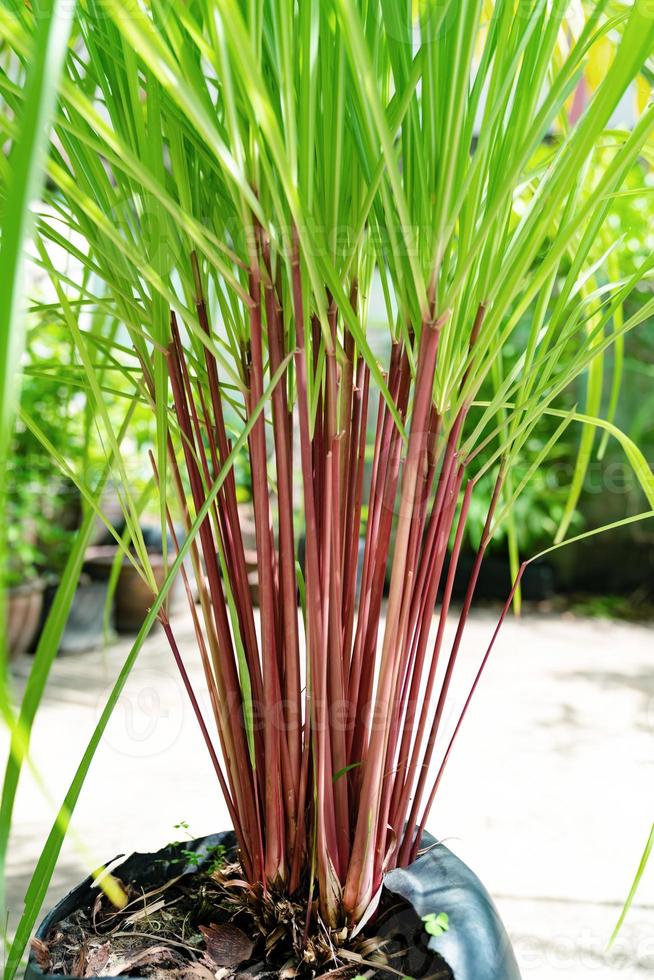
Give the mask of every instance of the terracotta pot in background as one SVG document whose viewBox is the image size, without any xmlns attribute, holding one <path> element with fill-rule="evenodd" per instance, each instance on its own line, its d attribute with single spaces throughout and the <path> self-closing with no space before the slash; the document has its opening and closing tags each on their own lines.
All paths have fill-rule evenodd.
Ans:
<svg viewBox="0 0 654 980">
<path fill-rule="evenodd" d="M 152 591 L 129 562 L 124 559 L 114 597 L 115 627 L 119 633 L 131 633 L 139 630 L 154 600 Z M 84 568 L 91 578 L 97 581 L 104 581 L 109 579 L 117 551 L 117 545 L 95 545 L 87 550 Z M 165 579 L 165 569 L 162 554 L 149 552 L 149 558 L 158 588 L 162 585 Z M 163 607 L 169 612 L 174 604 L 174 593 L 177 586 L 174 582 Z"/>
<path fill-rule="evenodd" d="M 16 587 L 9 590 L 7 597 L 7 647 L 11 658 L 28 650 L 39 627 L 43 602 L 44 583 L 40 580 L 35 580 Z"/>
<path fill-rule="evenodd" d="M 154 598 L 152 591 L 139 575 L 132 565 L 124 562 L 121 572 L 115 598 L 115 625 L 118 633 L 137 632 L 140 628 L 153 602 Z M 157 586 L 161 588 L 166 576 L 162 555 L 154 555 L 150 554 L 149 557 Z M 175 588 L 174 584 L 164 604 L 164 608 L 169 612 L 171 605 L 171 595 Z"/>
</svg>

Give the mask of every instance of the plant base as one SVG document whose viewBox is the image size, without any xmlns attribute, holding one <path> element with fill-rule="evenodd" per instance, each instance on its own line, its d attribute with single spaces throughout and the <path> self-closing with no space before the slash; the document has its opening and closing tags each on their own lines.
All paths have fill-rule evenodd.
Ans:
<svg viewBox="0 0 654 980">
<path fill-rule="evenodd" d="M 397 975 L 438 980 L 520 980 L 510 944 L 490 899 L 472 872 L 442 845 L 437 845 L 408 869 L 390 873 L 377 918 L 349 948 L 334 947 L 334 957 L 327 962 L 290 962 L 285 952 L 299 923 L 288 901 L 287 918 L 280 912 L 278 925 L 270 921 L 247 928 L 242 913 L 221 919 L 210 872 L 217 858 L 229 860 L 235 849 L 235 836 L 228 832 L 166 847 L 153 854 L 134 854 L 112 871 L 122 882 L 132 884 L 131 906 L 111 919 L 101 909 L 107 905 L 89 877 L 50 911 L 37 931 L 25 975 L 26 980 L 45 980 L 57 976 L 133 976 L 202 980 L 217 976 L 262 980 L 329 974 L 343 980 L 361 974 L 388 978 Z M 430 912 L 447 912 L 452 927 L 437 940 L 426 933 L 422 917 Z"/>
</svg>

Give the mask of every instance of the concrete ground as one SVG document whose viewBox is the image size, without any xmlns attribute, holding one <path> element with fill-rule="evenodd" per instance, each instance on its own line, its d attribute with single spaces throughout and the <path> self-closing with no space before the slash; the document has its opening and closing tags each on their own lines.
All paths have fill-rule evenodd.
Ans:
<svg viewBox="0 0 654 980">
<path fill-rule="evenodd" d="M 649 870 L 620 939 L 609 953 L 604 950 L 639 860 L 654 816 L 654 630 L 649 627 L 534 613 L 506 623 L 451 760 L 429 826 L 473 867 L 493 894 L 512 937 L 525 980 L 638 980 L 654 974 L 654 862 Z M 88 860 L 98 863 L 122 851 L 151 850 L 179 836 L 173 825 L 185 820 L 197 836 L 229 825 L 206 753 L 161 632 L 148 639 L 97 755 L 74 816 L 77 841 L 65 844 L 46 903 L 50 905 L 85 874 Z M 130 645 L 125 640 L 106 651 L 61 657 L 55 663 L 33 736 L 33 757 L 54 800 L 60 800 Z M 20 785 L 9 863 L 9 894 L 13 920 L 20 913 L 24 891 L 52 820 L 52 808 L 29 776 Z M 470 620 L 462 653 L 460 691 L 486 647 L 497 613 L 481 611 Z M 200 681 L 190 621 L 181 614 L 176 631 L 193 676 Z M 16 664 L 18 694 L 31 661 L 26 657 Z"/>
</svg>

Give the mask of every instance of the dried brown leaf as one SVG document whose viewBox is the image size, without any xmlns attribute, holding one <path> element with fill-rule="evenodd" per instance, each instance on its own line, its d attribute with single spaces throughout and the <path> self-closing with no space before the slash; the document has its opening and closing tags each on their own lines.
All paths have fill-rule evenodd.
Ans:
<svg viewBox="0 0 654 980">
<path fill-rule="evenodd" d="M 166 906 L 166 899 L 162 897 L 140 909 L 132 913 L 126 918 L 124 920 L 121 927 L 127 924 L 132 924 L 155 913 Z"/>
<path fill-rule="evenodd" d="M 118 976 L 129 972 L 138 966 L 153 965 L 165 962 L 178 966 L 182 965 L 183 960 L 178 953 L 169 946 L 164 944 L 160 944 L 136 950 L 127 955 L 123 953 L 109 959 L 106 970 L 107 974 L 114 976 Z"/>
<path fill-rule="evenodd" d="M 87 968 L 87 948 L 86 943 L 82 943 L 79 948 L 72 965 L 72 975 L 78 977 L 85 977 Z"/>
<path fill-rule="evenodd" d="M 84 973 L 78 975 L 89 977 L 97 976 L 102 974 L 110 956 L 111 949 L 111 945 L 108 941 L 89 948 L 86 959 L 86 969 Z"/>
<path fill-rule="evenodd" d="M 279 941 L 284 938 L 286 931 L 283 925 L 279 925 L 266 936 L 266 951 L 269 956 Z"/>
<path fill-rule="evenodd" d="M 96 897 L 93 907 L 91 917 L 94 930 L 97 930 L 97 919 L 101 911 L 102 905 L 102 893 L 99 893 Z"/>
<path fill-rule="evenodd" d="M 254 942 L 242 930 L 230 923 L 212 924 L 208 927 L 200 926 L 200 930 L 205 940 L 207 948 L 206 954 L 212 965 L 219 967 L 234 967 L 250 958 L 254 947 Z"/>
<path fill-rule="evenodd" d="M 211 969 L 201 962 L 197 962 L 190 965 L 184 970 L 179 971 L 178 975 L 181 980 L 215 980 L 215 974 Z"/>
<path fill-rule="evenodd" d="M 48 973 L 51 965 L 51 958 L 48 944 L 37 938 L 33 938 L 31 941 L 31 947 L 38 965 L 44 973 Z"/>
</svg>

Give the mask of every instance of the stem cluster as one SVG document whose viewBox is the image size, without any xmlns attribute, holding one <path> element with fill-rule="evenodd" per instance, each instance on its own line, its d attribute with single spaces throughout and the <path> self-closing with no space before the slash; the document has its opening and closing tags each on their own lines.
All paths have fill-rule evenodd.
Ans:
<svg viewBox="0 0 654 980">
<path fill-rule="evenodd" d="M 447 741 L 443 723 L 450 687 L 503 479 L 501 466 L 452 644 L 445 644 L 445 628 L 474 485 L 459 450 L 467 405 L 447 427 L 432 401 L 440 335 L 449 314 L 426 316 L 414 346 L 415 362 L 402 342 L 393 343 L 386 378 L 390 400 L 379 397 L 374 428 L 369 367 L 358 351 L 344 314 L 326 290 L 327 329 L 304 309 L 300 250 L 295 235 L 288 257 L 290 288 L 284 291 L 264 234 L 258 230 L 256 259 L 248 272 L 249 329 L 242 353 L 245 416 L 252 421 L 248 443 L 257 556 L 259 630 L 248 573 L 233 471 L 223 485 L 191 548 L 199 605 L 183 572 L 219 740 L 219 753 L 202 717 L 168 619 L 163 624 L 199 721 L 233 821 L 245 875 L 254 887 L 284 886 L 292 894 L 308 889 L 308 908 L 317 894 L 321 916 L 330 925 L 358 923 L 378 898 L 385 870 L 413 861 L 469 696 Z M 201 359 L 185 350 L 174 314 L 166 359 L 178 428 L 169 445 L 170 468 L 188 527 L 230 452 L 224 397 L 216 360 L 207 343 Z M 197 317 L 209 340 L 212 336 L 198 263 L 194 256 Z M 271 392 L 269 417 L 256 413 L 268 376 L 280 379 Z M 356 279 L 349 283 L 350 312 L 357 313 L 358 291 Z M 482 306 L 469 330 L 473 346 L 485 312 Z M 298 563 L 300 532 L 304 531 L 304 561 Z M 299 449 L 299 480 L 294 480 L 294 452 Z M 431 626 L 440 595 L 435 633 Z"/>
</svg>

